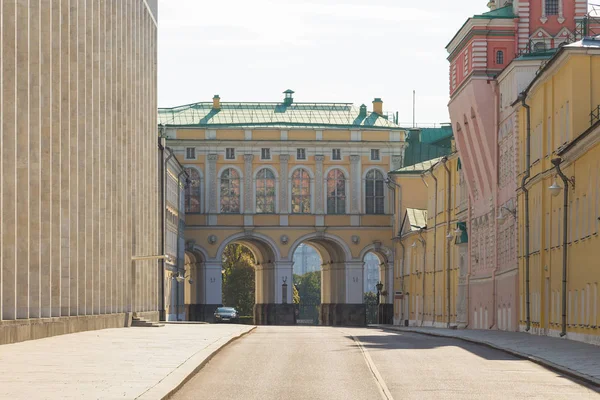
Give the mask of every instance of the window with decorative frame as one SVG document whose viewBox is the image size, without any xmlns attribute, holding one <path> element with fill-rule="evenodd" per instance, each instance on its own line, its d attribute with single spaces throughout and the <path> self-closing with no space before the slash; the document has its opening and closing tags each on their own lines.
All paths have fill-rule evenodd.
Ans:
<svg viewBox="0 0 600 400">
<path fill-rule="evenodd" d="M 374 161 L 379 161 L 380 159 L 380 150 L 378 149 L 371 149 L 371 160 Z"/>
<path fill-rule="evenodd" d="M 263 168 L 257 173 L 256 180 L 256 213 L 275 213 L 276 195 L 276 182 L 274 172 L 267 168 Z"/>
<path fill-rule="evenodd" d="M 373 169 L 368 172 L 366 176 L 365 187 L 365 194 L 366 214 L 384 214 L 384 178 L 382 173 L 378 170 Z"/>
<path fill-rule="evenodd" d="M 220 213 L 240 213 L 240 177 L 238 172 L 232 168 L 228 168 L 222 172 L 220 179 Z"/>
<path fill-rule="evenodd" d="M 296 159 L 299 160 L 306 160 L 306 152 L 304 148 L 298 148 L 297 151 Z"/>
<path fill-rule="evenodd" d="M 327 214 L 346 214 L 346 182 L 344 173 L 338 169 L 332 169 L 327 175 Z"/>
<path fill-rule="evenodd" d="M 184 200 L 186 214 L 191 213 L 201 213 L 201 177 L 199 171 L 194 168 L 184 168 L 188 175 L 189 181 L 185 188 L 185 202 Z"/>
<path fill-rule="evenodd" d="M 233 148 L 226 148 L 226 157 L 224 157 L 228 160 L 234 160 L 235 158 L 235 149 Z"/>
<path fill-rule="evenodd" d="M 301 168 L 294 171 L 292 175 L 291 184 L 292 188 L 291 189 L 292 213 L 307 214 L 311 213 L 310 184 L 310 176 L 307 170 Z"/>
<path fill-rule="evenodd" d="M 262 148 L 261 151 L 261 159 L 264 160 L 270 160 L 271 158 L 270 148 Z"/>
</svg>

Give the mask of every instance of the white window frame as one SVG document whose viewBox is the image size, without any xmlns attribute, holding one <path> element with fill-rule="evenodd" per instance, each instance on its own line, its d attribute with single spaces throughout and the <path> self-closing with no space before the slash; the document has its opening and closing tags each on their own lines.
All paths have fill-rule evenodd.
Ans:
<svg viewBox="0 0 600 400">
<path fill-rule="evenodd" d="M 370 160 L 373 161 L 381 161 L 381 153 L 380 149 L 371 149 L 370 152 Z M 374 153 L 375 152 L 376 152 L 377 158 L 375 158 L 373 157 Z"/>
<path fill-rule="evenodd" d="M 306 149 L 304 148 L 297 148 L 296 157 L 297 160 L 306 160 Z M 300 157 L 301 156 L 303 157 Z"/>
<path fill-rule="evenodd" d="M 236 157 L 235 152 L 235 148 L 226 148 L 225 151 L 225 159 L 228 160 L 235 160 Z"/>
<path fill-rule="evenodd" d="M 332 148 L 331 159 L 337 161 L 338 161 L 342 159 L 341 150 L 340 148 L 334 148 L 333 150 Z M 336 155 L 336 150 L 337 152 L 337 158 Z"/>
<path fill-rule="evenodd" d="M 196 160 L 197 158 L 196 148 L 194 147 L 186 147 L 185 150 L 185 160 Z M 191 150 L 193 153 L 193 157 L 190 157 L 189 154 Z"/>
<path fill-rule="evenodd" d="M 271 160 L 271 149 L 269 148 L 261 148 L 261 160 Z M 267 157 L 264 156 L 266 155 Z"/>
</svg>

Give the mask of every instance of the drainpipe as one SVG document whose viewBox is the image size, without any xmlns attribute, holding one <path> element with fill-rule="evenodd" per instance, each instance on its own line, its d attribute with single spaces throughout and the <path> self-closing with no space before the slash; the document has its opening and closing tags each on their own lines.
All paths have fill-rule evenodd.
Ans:
<svg viewBox="0 0 600 400">
<path fill-rule="evenodd" d="M 447 318 L 447 327 L 450 327 L 451 319 L 451 307 L 450 303 L 451 299 L 450 292 L 451 287 L 450 280 L 451 276 L 450 269 L 451 260 L 450 247 L 450 241 L 447 244 L 446 276 Z M 452 193 L 451 178 L 451 174 L 449 169 L 447 166 L 447 157 L 442 158 L 442 164 L 445 169 L 447 173 L 447 214 L 446 219 L 447 231 L 450 235 L 451 203 Z"/>
<path fill-rule="evenodd" d="M 173 152 L 163 146 L 161 142 L 162 138 L 159 138 L 159 148 L 161 152 L 161 158 L 163 161 L 161 164 L 161 178 L 162 182 L 161 187 L 161 201 L 162 205 L 161 214 L 161 236 L 162 254 L 166 254 L 166 236 L 165 232 L 166 228 L 166 184 L 167 186 L 166 172 L 168 168 L 168 163 L 173 156 Z M 163 258 L 160 276 L 161 281 L 160 288 L 160 293 L 161 297 L 159 314 L 162 321 L 166 321 L 165 296 L 165 274 L 166 262 Z M 169 154 L 165 160 L 164 156 L 165 150 L 169 150 Z"/>
<path fill-rule="evenodd" d="M 183 260 L 180 256 L 180 225 L 182 209 L 181 208 L 181 176 L 186 174 L 186 178 L 184 188 L 187 183 L 187 174 L 183 168 L 179 173 L 177 177 L 177 187 L 178 191 L 177 202 L 178 217 L 177 226 L 177 257 L 176 255 L 177 263 L 177 269 L 178 273 L 182 270 L 181 265 Z M 176 318 L 179 322 L 179 282 L 176 282 Z"/>
<path fill-rule="evenodd" d="M 401 326 L 405 325 L 403 324 L 404 319 L 404 303 L 405 299 L 404 284 L 404 273 L 405 259 L 406 249 L 404 244 L 402 241 L 401 236 L 399 233 L 400 238 L 400 242 L 399 242 L 402 248 L 401 268 L 400 287 L 401 292 L 403 297 L 402 298 L 402 304 L 400 312 L 400 316 Z"/>
<path fill-rule="evenodd" d="M 424 324 L 425 298 L 425 275 L 426 253 L 426 242 L 422 235 L 423 229 L 424 228 L 420 228 L 419 232 L 420 240 L 423 246 L 423 279 L 422 283 L 423 305 L 421 322 L 421 326 L 425 325 Z"/>
<path fill-rule="evenodd" d="M 432 326 L 435 326 L 436 318 L 436 283 L 435 285 L 436 277 L 436 261 L 437 239 L 436 241 L 437 233 L 437 217 L 438 209 L 437 211 L 438 195 L 438 180 L 434 174 L 433 165 L 429 171 L 431 175 L 435 182 L 434 213 L 434 220 L 433 243 L 433 305 Z"/>
<path fill-rule="evenodd" d="M 526 104 L 526 96 L 522 94 L 521 99 L 522 106 L 526 109 L 526 170 L 521 183 L 521 189 L 524 193 L 525 211 L 524 209 L 525 229 L 525 241 L 524 245 L 525 267 L 526 313 L 526 331 L 529 331 L 531 327 L 530 310 L 530 285 L 529 240 L 529 192 L 526 187 L 526 183 L 530 176 L 531 141 L 530 110 L 530 106 Z"/>
<path fill-rule="evenodd" d="M 562 161 L 559 157 L 552 160 L 557 173 L 562 180 L 564 185 L 563 196 L 564 205 L 563 208 L 563 243 L 562 266 L 562 324 L 560 336 L 563 337 L 566 335 L 567 313 L 566 315 L 567 305 L 567 259 L 568 253 L 567 255 L 568 246 L 567 248 L 568 216 L 568 204 L 569 182 L 571 182 L 574 189 L 575 183 L 574 178 L 568 179 L 561 170 L 560 165 Z"/>
</svg>

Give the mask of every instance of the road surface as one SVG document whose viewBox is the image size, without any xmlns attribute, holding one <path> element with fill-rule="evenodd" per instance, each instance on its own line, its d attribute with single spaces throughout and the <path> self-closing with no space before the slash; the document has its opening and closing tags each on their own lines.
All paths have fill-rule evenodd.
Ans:
<svg viewBox="0 0 600 400">
<path fill-rule="evenodd" d="M 311 327 L 276 327 L 266 326 L 257 328 L 254 332 L 231 344 L 219 353 L 171 398 L 176 400 L 191 399 L 258 399 L 262 400 L 301 399 L 517 399 L 525 398 L 552 399 L 600 399 L 600 394 L 567 378 L 531 362 L 522 360 L 493 349 L 452 339 L 432 337 L 411 333 L 397 333 L 365 328 Z"/>
</svg>

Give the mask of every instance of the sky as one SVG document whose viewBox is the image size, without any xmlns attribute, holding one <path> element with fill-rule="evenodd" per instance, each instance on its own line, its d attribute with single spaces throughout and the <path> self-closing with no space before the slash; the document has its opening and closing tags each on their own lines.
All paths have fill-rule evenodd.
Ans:
<svg viewBox="0 0 600 400">
<path fill-rule="evenodd" d="M 370 111 L 374 97 L 382 98 L 384 111 L 398 113 L 400 122 L 412 123 L 412 91 L 416 91 L 416 124 L 444 123 L 449 121 L 447 106 L 449 95 L 447 54 L 445 47 L 469 16 L 487 11 L 487 0 L 432 0 L 426 1 L 390 0 L 262 0 L 159 0 L 158 69 L 159 107 L 169 107 L 210 100 L 217 93 L 223 102 L 245 102 L 252 101 L 277 102 L 282 100 L 284 89 L 295 90 L 294 102 L 334 102 L 366 104 Z"/>
</svg>

